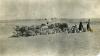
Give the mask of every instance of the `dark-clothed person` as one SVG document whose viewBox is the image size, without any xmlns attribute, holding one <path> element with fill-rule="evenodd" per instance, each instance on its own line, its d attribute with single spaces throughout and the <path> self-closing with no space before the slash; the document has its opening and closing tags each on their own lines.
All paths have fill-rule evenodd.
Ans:
<svg viewBox="0 0 100 56">
<path fill-rule="evenodd" d="M 83 26 L 82 22 L 80 22 L 79 27 L 79 31 L 82 31 L 83 30 Z"/>
</svg>

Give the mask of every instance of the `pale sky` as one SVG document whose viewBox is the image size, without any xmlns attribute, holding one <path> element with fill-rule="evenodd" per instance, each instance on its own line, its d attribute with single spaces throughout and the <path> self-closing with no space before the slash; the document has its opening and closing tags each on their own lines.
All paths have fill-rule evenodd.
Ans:
<svg viewBox="0 0 100 56">
<path fill-rule="evenodd" d="M 5 20 L 14 19 L 30 19 L 45 18 L 51 18 L 53 17 L 62 18 L 60 17 L 65 18 L 100 18 L 100 0 L 0 0 L 0 20 L 4 19 L 3 20 L 7 19 Z"/>
</svg>

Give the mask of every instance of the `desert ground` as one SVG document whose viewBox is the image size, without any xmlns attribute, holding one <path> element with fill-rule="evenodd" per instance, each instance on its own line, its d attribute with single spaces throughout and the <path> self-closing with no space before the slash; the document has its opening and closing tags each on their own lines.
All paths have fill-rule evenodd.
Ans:
<svg viewBox="0 0 100 56">
<path fill-rule="evenodd" d="M 93 32 L 87 32 L 75 33 L 71 33 L 69 34 L 65 32 L 61 33 L 53 34 L 46 35 L 42 35 L 27 37 L 11 38 L 9 37 L 11 36 L 13 31 L 13 27 L 16 25 L 30 25 L 34 24 L 34 25 L 38 24 L 45 23 L 45 21 L 36 21 L 32 20 L 34 21 L 13 21 L 15 22 L 11 21 L 11 22 L 9 21 L 0 23 L 0 56 L 97 56 L 100 52 L 100 25 L 99 25 L 100 23 L 91 24 L 91 26 L 93 30 Z M 73 23 L 69 23 L 70 25 L 74 25 Z M 61 20 L 60 22 L 62 22 Z"/>
</svg>

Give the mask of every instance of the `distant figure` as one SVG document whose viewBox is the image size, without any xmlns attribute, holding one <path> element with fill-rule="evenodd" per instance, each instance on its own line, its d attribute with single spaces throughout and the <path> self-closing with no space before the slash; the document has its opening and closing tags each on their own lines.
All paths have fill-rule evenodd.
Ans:
<svg viewBox="0 0 100 56">
<path fill-rule="evenodd" d="M 78 33 L 79 31 L 77 25 L 75 23 L 75 32 Z"/>
<path fill-rule="evenodd" d="M 47 18 L 44 19 L 47 20 Z"/>
<path fill-rule="evenodd" d="M 92 28 L 91 30 L 90 22 L 90 18 L 87 23 L 87 31 L 93 32 Z"/>
<path fill-rule="evenodd" d="M 50 21 L 46 18 L 45 19 L 47 25 L 48 25 Z"/>
<path fill-rule="evenodd" d="M 76 24 L 74 26 L 73 25 L 71 29 L 72 33 L 78 33 L 78 29 Z"/>
<path fill-rule="evenodd" d="M 47 22 L 47 26 L 49 24 L 48 20 Z"/>
<path fill-rule="evenodd" d="M 82 22 L 80 22 L 79 27 L 79 31 L 83 31 L 83 26 Z"/>
</svg>

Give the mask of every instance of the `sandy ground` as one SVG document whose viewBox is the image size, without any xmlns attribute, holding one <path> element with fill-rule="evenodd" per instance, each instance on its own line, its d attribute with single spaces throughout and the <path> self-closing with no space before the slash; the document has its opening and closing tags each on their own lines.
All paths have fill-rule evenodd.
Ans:
<svg viewBox="0 0 100 56">
<path fill-rule="evenodd" d="M 100 51 L 100 28 L 99 24 L 95 25 L 97 24 L 92 25 L 92 27 L 94 30 L 94 32 L 90 32 L 80 33 L 76 34 L 78 33 L 69 34 L 65 33 L 61 33 L 46 35 L 41 35 L 40 37 L 40 35 L 32 37 L 27 37 L 21 38 L 23 37 L 17 38 L 9 38 L 12 34 L 13 29 L 14 25 L 19 24 L 23 24 L 21 23 L 1 23 L 0 26 L 0 56 L 96 56 Z M 25 23 L 28 24 L 28 23 L 29 22 Z"/>
</svg>

